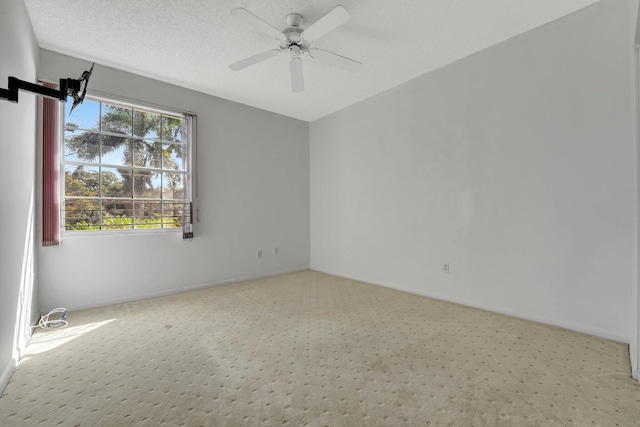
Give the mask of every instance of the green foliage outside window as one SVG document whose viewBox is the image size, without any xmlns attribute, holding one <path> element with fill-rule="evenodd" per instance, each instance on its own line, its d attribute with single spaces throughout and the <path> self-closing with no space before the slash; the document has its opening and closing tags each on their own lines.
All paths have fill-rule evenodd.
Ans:
<svg viewBox="0 0 640 427">
<path fill-rule="evenodd" d="M 64 218 L 66 230 L 136 229 L 153 228 L 181 228 L 182 204 L 186 174 L 185 167 L 186 147 L 182 139 L 182 118 L 99 102 L 86 100 L 81 106 L 86 110 L 80 112 L 81 123 L 75 123 L 66 116 L 64 149 L 65 167 L 64 175 L 65 197 Z"/>
</svg>

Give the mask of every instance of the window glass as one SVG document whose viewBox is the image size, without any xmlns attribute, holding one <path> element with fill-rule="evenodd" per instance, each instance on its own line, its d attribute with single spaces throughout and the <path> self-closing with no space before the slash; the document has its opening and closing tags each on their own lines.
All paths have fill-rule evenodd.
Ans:
<svg viewBox="0 0 640 427">
<path fill-rule="evenodd" d="M 65 130 L 64 147 L 64 157 L 65 161 L 92 162 L 99 162 L 100 144 L 100 134 L 94 132 L 74 130 Z"/>
<path fill-rule="evenodd" d="M 132 126 L 132 109 L 103 103 L 101 109 L 101 130 L 104 132 L 116 133 L 121 134 L 130 135 Z"/>
<path fill-rule="evenodd" d="M 70 231 L 123 230 L 181 228 L 187 171 L 185 159 L 188 146 L 183 137 L 183 117 L 99 99 L 88 98 L 71 113 L 69 102 L 65 107 L 63 160 L 64 164 L 64 204 L 63 213 L 64 229 Z"/>
<path fill-rule="evenodd" d="M 72 102 L 65 103 L 65 116 L 66 120 L 65 127 L 66 129 L 75 130 L 79 129 L 84 130 L 99 130 L 100 106 L 100 102 L 87 99 L 85 99 L 82 103 L 76 106 L 72 113 L 70 111 L 72 106 Z"/>
</svg>

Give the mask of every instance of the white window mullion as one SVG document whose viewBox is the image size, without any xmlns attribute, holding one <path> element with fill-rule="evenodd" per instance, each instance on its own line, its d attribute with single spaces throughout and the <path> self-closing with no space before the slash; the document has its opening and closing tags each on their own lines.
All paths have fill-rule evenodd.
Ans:
<svg viewBox="0 0 640 427">
<path fill-rule="evenodd" d="M 73 126 L 75 143 L 79 150 L 68 160 L 61 159 L 62 171 L 65 165 L 72 174 L 79 167 L 85 167 L 85 173 L 76 175 L 72 192 L 68 195 L 64 192 L 66 199 L 79 201 L 83 200 L 92 201 L 98 212 L 92 219 L 88 217 L 88 222 L 104 229 L 104 221 L 113 215 L 132 219 L 123 221 L 122 228 L 135 229 L 135 221 L 147 218 L 152 223 L 155 212 L 160 214 L 159 228 L 171 227 L 172 221 L 167 221 L 178 207 L 173 200 L 166 199 L 163 190 L 166 179 L 165 172 L 175 172 L 182 180 L 185 194 L 190 193 L 188 176 L 189 152 L 187 136 L 183 135 L 180 141 L 166 140 L 163 130 L 165 121 L 176 119 L 180 125 L 184 126 L 182 114 L 162 111 L 131 103 L 115 102 L 107 97 L 97 98 L 89 96 L 86 101 L 95 103 L 95 109 L 87 109 L 91 116 L 78 116 L 76 121 L 79 125 Z M 182 168 L 175 170 L 166 168 L 163 149 L 165 144 L 171 144 L 175 147 L 182 147 Z M 146 154 L 157 161 L 140 165 L 135 162 L 136 140 L 145 140 L 156 145 L 142 149 L 153 150 Z M 141 194 L 142 198 L 136 197 L 136 174 L 142 171 L 149 174 L 152 181 L 151 194 Z M 136 116 L 142 120 L 151 119 L 159 126 L 146 135 L 134 136 L 134 126 Z M 98 134 L 97 155 L 98 162 L 88 161 L 92 158 L 85 155 L 92 146 L 82 145 L 84 134 Z M 104 115 L 130 115 L 123 124 L 131 128 L 122 133 L 118 131 L 126 128 L 109 125 L 109 130 L 105 128 Z M 108 157 L 103 156 L 105 137 L 126 138 L 126 145 L 115 146 Z M 104 173 L 110 168 L 118 176 L 107 196 Z M 131 174 L 126 191 L 118 190 L 119 182 L 124 184 L 123 173 Z M 98 196 L 87 196 L 87 190 L 97 184 L 96 192 Z M 91 209 L 91 203 L 76 203 L 76 208 Z M 97 129 L 92 129 L 91 121 L 97 112 Z M 122 154 L 122 164 L 111 164 L 120 159 L 112 154 Z M 76 215 L 76 222 L 71 217 L 68 223 L 77 223 L 82 215 Z M 151 203 L 148 217 L 143 208 Z M 126 213 L 116 206 L 126 204 Z M 97 183 L 91 178 L 97 170 Z M 158 203 L 160 209 L 152 208 Z M 140 218 L 136 217 L 140 209 Z M 117 139 L 114 144 L 121 144 Z"/>
</svg>

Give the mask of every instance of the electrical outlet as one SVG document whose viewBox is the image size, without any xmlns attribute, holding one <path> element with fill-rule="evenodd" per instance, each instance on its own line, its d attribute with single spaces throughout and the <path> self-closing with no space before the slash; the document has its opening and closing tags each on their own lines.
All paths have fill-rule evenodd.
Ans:
<svg viewBox="0 0 640 427">
<path fill-rule="evenodd" d="M 274 255 L 278 255 L 279 251 L 277 247 L 274 247 L 273 252 Z"/>
<path fill-rule="evenodd" d="M 258 250 L 257 253 L 257 258 L 261 258 L 262 256 L 262 250 Z"/>
<path fill-rule="evenodd" d="M 450 273 L 450 267 L 449 263 L 445 263 L 444 265 L 443 263 L 443 273 L 448 273 L 446 274 Z"/>
</svg>

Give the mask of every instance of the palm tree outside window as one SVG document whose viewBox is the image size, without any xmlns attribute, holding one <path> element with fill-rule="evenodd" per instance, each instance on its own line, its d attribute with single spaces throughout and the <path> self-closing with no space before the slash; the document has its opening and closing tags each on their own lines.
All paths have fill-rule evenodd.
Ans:
<svg viewBox="0 0 640 427">
<path fill-rule="evenodd" d="M 191 116 L 121 103 L 104 99 L 87 97 L 70 115 L 69 106 L 64 109 L 63 177 L 64 197 L 62 221 L 64 231 L 133 230 L 152 229 L 182 229 L 190 208 L 189 199 L 191 178 L 189 165 L 190 161 L 189 121 Z"/>
</svg>

